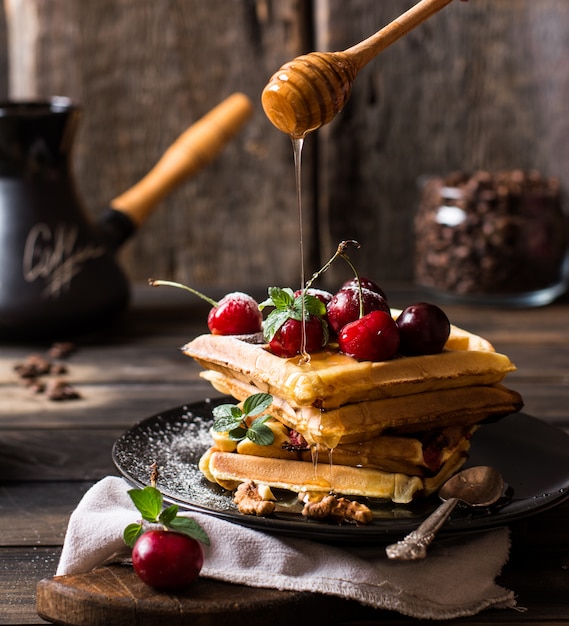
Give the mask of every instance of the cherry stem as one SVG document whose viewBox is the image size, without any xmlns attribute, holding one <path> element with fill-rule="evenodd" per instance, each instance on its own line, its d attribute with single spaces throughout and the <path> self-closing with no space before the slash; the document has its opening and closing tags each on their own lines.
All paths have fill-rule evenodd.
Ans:
<svg viewBox="0 0 569 626">
<path fill-rule="evenodd" d="M 339 254 L 348 264 L 351 268 L 354 273 L 357 283 L 358 288 L 359 304 L 359 316 L 361 319 L 364 315 L 364 309 L 363 296 L 361 282 L 358 272 L 356 268 L 348 256 L 343 253 Z"/>
<path fill-rule="evenodd" d="M 165 280 L 158 280 L 150 278 L 148 282 L 150 286 L 170 286 L 186 290 L 195 295 L 199 297 L 203 300 L 207 302 L 214 307 L 218 306 L 218 302 L 208 297 L 196 290 L 192 288 L 176 282 Z"/>
<path fill-rule="evenodd" d="M 355 240 L 344 240 L 339 244 L 335 253 L 323 267 L 315 273 L 306 284 L 304 291 L 306 291 L 321 274 L 328 270 L 337 257 L 341 257 L 346 261 L 354 273 L 357 281 L 358 289 L 360 314 L 360 318 L 363 317 L 364 313 L 363 297 L 360 278 L 356 268 L 350 259 L 345 253 L 346 250 L 351 244 L 358 249 L 362 246 Z"/>
<path fill-rule="evenodd" d="M 356 274 L 357 278 L 357 272 L 347 256 L 344 254 L 346 249 L 350 245 L 354 245 L 357 249 L 361 245 L 355 240 L 347 240 L 341 242 L 338 246 L 336 251 L 333 256 L 329 259 L 325 265 L 313 274 L 309 281 L 307 281 L 305 286 L 305 290 L 309 288 L 316 279 L 323 273 L 328 270 L 337 257 L 341 256 L 348 262 Z"/>
</svg>

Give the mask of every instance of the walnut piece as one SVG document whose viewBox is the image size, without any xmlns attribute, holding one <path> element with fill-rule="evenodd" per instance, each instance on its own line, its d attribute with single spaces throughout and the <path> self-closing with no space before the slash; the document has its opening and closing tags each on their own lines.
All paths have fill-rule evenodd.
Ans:
<svg viewBox="0 0 569 626">
<path fill-rule="evenodd" d="M 272 514 L 276 504 L 272 501 L 264 499 L 259 492 L 259 488 L 252 480 L 239 484 L 234 496 L 234 500 L 237 505 L 240 512 L 247 515 L 252 515 L 263 516 Z"/>
<path fill-rule="evenodd" d="M 332 519 L 339 522 L 346 520 L 354 521 L 358 524 L 366 524 L 371 522 L 373 516 L 371 510 L 365 505 L 356 501 L 350 500 L 344 497 L 339 498 L 334 495 L 327 495 L 318 501 L 307 501 L 303 509 L 302 515 L 309 518 L 322 519 Z"/>
</svg>

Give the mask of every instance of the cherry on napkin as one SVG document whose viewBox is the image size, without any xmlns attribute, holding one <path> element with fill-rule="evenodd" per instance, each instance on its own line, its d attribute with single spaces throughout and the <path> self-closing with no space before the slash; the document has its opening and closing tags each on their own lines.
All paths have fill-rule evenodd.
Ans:
<svg viewBox="0 0 569 626">
<path fill-rule="evenodd" d="M 211 546 L 204 546 L 205 562 L 200 576 L 227 582 L 251 586 L 327 594 L 354 600 L 368 606 L 395 611 L 415 618 L 444 619 L 473 615 L 487 608 L 514 608 L 516 604 L 513 592 L 496 585 L 495 580 L 508 558 L 510 544 L 508 528 L 501 528 L 438 540 L 431 546 L 427 558 L 419 561 L 395 562 L 386 558 L 384 546 L 330 546 L 315 541 L 271 535 L 204 514 L 191 512 L 179 512 L 196 520 L 210 536 Z M 129 524 L 137 521 L 140 516 L 127 493 L 131 486 L 122 478 L 106 477 L 95 485 L 85 494 L 70 518 L 57 575 L 85 573 L 102 564 L 128 556 L 129 551 L 122 539 L 123 530 Z"/>
</svg>

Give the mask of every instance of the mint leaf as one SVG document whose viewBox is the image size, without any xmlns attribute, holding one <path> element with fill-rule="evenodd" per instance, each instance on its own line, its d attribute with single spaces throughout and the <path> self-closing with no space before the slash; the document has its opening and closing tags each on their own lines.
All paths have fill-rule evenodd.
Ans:
<svg viewBox="0 0 569 626">
<path fill-rule="evenodd" d="M 208 535 L 195 520 L 178 516 L 179 506 L 174 504 L 162 510 L 163 497 L 160 491 L 155 486 L 147 486 L 142 489 L 132 489 L 127 492 L 146 522 L 161 523 L 163 527 L 185 534 L 208 545 L 210 541 Z M 145 531 L 143 522 L 128 524 L 123 533 L 124 542 L 132 549 L 138 539 Z"/>
<path fill-rule="evenodd" d="M 286 308 L 292 306 L 294 302 L 295 298 L 293 290 L 290 288 L 285 288 L 271 287 L 268 291 L 270 299 L 276 308 Z"/>
<path fill-rule="evenodd" d="M 222 416 L 215 420 L 212 429 L 217 432 L 227 432 L 229 439 L 236 441 L 241 441 L 247 437 L 259 445 L 269 445 L 273 443 L 274 439 L 274 435 L 270 428 L 264 424 L 272 416 L 264 415 L 258 417 L 248 426 L 246 420 L 247 418 L 256 416 L 267 410 L 273 401 L 272 395 L 265 393 L 252 394 L 252 395 L 245 399 L 242 405 L 244 409 L 240 409 L 237 405 L 219 405 L 223 407 Z M 238 418 L 233 416 L 239 414 Z"/>
<path fill-rule="evenodd" d="M 243 420 L 242 413 L 239 418 L 227 417 L 223 417 L 215 421 L 212 427 L 214 431 L 219 432 L 227 432 L 231 431 L 240 426 Z"/>
<path fill-rule="evenodd" d="M 268 416 L 262 416 L 255 419 L 247 430 L 247 436 L 254 444 L 262 446 L 271 445 L 274 441 L 274 432 L 267 426 L 265 422 L 272 417 Z"/>
<path fill-rule="evenodd" d="M 123 538 L 126 544 L 132 549 L 138 538 L 143 532 L 143 528 L 142 524 L 138 523 L 133 523 L 126 527 L 123 533 Z"/>
<path fill-rule="evenodd" d="M 303 303 L 304 301 L 304 308 L 305 320 L 311 315 L 315 317 L 323 317 L 326 313 L 326 306 L 320 299 L 307 293 L 305 293 L 296 297 L 293 305 L 294 319 L 302 321 Z"/>
<path fill-rule="evenodd" d="M 227 432 L 231 439 L 239 441 L 247 436 L 247 427 L 245 423 L 245 419 L 250 416 L 258 415 L 267 409 L 272 402 L 272 396 L 269 394 L 260 393 L 249 396 L 243 403 L 243 410 L 236 405 L 221 405 L 215 408 L 221 409 L 215 416 L 218 418 L 214 422 L 212 427 L 215 432 Z M 214 408 L 214 414 L 216 413 Z"/>
<path fill-rule="evenodd" d="M 302 302 L 303 297 L 305 304 L 305 309 L 308 314 L 318 317 L 323 317 L 327 312 L 325 304 L 318 298 L 309 294 L 304 293 L 304 296 L 300 296 L 296 299 L 298 299 Z"/>
<path fill-rule="evenodd" d="M 244 426 L 240 426 L 238 427 L 233 429 L 227 432 L 230 439 L 237 441 L 239 441 L 246 437 L 247 433 L 247 428 Z"/>
<path fill-rule="evenodd" d="M 151 522 L 155 522 L 162 509 L 163 500 L 162 495 L 159 490 L 154 487 L 147 486 L 142 489 L 137 489 L 129 490 L 128 493 L 136 507 L 141 514 L 144 520 Z"/>
<path fill-rule="evenodd" d="M 252 416 L 260 414 L 267 409 L 272 404 L 273 398 L 270 394 L 262 393 L 250 395 L 243 403 L 243 413 L 247 416 Z"/>
<path fill-rule="evenodd" d="M 302 321 L 302 312 L 303 314 L 302 305 L 302 300 L 300 299 L 296 300 L 291 308 L 287 309 L 288 318 L 293 319 L 298 321 Z M 309 311 L 305 310 L 305 317 L 308 318 L 308 312 Z"/>
<path fill-rule="evenodd" d="M 231 431 L 240 426 L 243 420 L 243 412 L 237 405 L 223 404 L 214 408 L 212 412 L 215 419 L 212 429 L 217 432 L 222 432 Z"/>
<path fill-rule="evenodd" d="M 159 516 L 158 520 L 167 527 L 171 522 L 177 515 L 179 508 L 176 504 L 170 506 L 163 510 Z"/>
<path fill-rule="evenodd" d="M 262 303 L 262 307 L 267 306 L 274 306 L 275 310 L 268 315 L 263 325 L 263 333 L 265 341 L 270 342 L 279 330 L 288 319 L 293 319 L 297 321 L 302 321 L 304 312 L 304 320 L 311 316 L 322 318 L 326 315 L 326 305 L 318 298 L 304 291 L 299 295 L 295 297 L 292 289 L 286 288 L 271 287 L 269 290 L 269 298 Z"/>
<path fill-rule="evenodd" d="M 265 341 L 270 342 L 276 333 L 280 328 L 290 317 L 290 310 L 273 310 L 267 317 L 263 326 L 263 334 Z"/>
<path fill-rule="evenodd" d="M 234 419 L 241 418 L 242 414 L 241 409 L 237 405 L 227 404 L 223 404 L 217 406 L 213 408 L 212 413 L 215 418 L 232 418 Z"/>
<path fill-rule="evenodd" d="M 168 524 L 168 528 L 173 531 L 188 535 L 192 538 L 205 544 L 206 545 L 210 545 L 210 541 L 208 536 L 204 529 L 193 519 L 185 517 L 176 517 Z"/>
</svg>

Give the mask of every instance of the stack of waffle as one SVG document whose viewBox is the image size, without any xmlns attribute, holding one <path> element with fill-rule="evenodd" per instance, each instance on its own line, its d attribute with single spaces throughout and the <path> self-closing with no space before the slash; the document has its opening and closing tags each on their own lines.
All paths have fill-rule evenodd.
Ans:
<svg viewBox="0 0 569 626">
<path fill-rule="evenodd" d="M 516 368 L 507 356 L 497 353 L 487 340 L 453 326 L 445 348 L 440 354 L 397 358 L 381 362 L 361 362 L 340 353 L 332 346 L 305 359 L 300 356 L 287 359 L 274 356 L 263 342 L 255 343 L 254 338 L 207 334 L 198 337 L 182 348 L 183 352 L 197 361 L 205 370 L 201 375 L 218 391 L 241 401 L 253 394 L 263 392 L 273 396 L 269 426 L 275 434 L 274 443 L 268 446 L 257 445 L 246 439 L 237 443 L 215 432 L 213 445 L 201 458 L 200 467 L 208 479 L 230 489 L 247 481 L 297 492 L 319 492 L 387 499 L 405 504 L 417 496 L 433 493 L 467 461 L 471 437 L 480 424 L 520 410 L 523 404 L 520 395 L 502 384 L 504 377 Z"/>
</svg>

